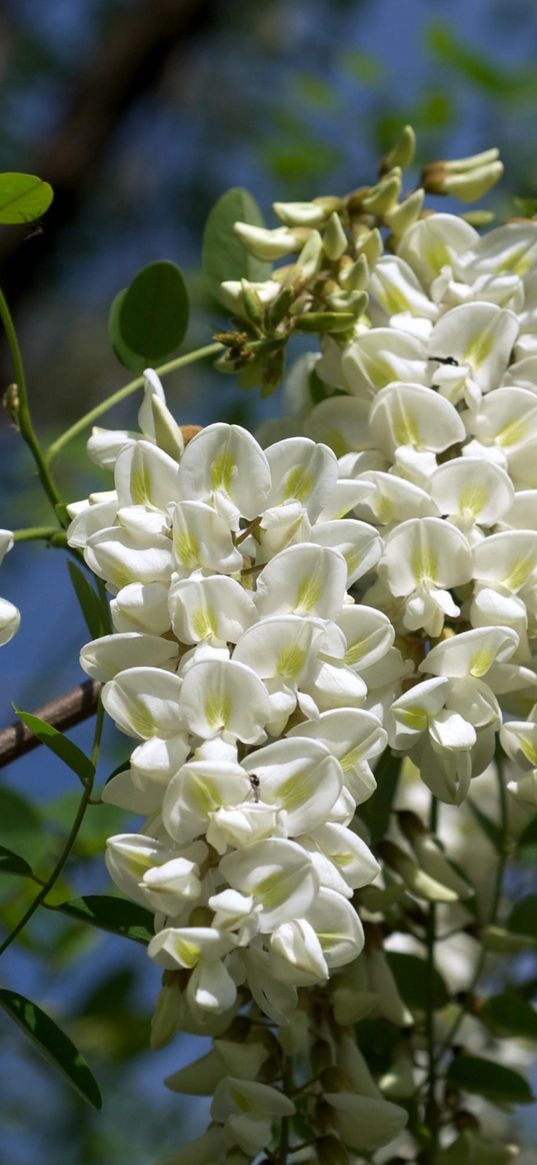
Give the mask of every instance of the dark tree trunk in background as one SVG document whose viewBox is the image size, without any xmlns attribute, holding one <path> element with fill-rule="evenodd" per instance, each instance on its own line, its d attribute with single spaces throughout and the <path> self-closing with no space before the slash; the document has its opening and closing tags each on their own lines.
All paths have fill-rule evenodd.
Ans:
<svg viewBox="0 0 537 1165">
<path fill-rule="evenodd" d="M 54 201 L 46 216 L 46 230 L 28 240 L 29 227 L 7 229 L 0 241 L 0 270 L 3 287 L 12 305 L 32 287 L 57 244 L 60 235 L 76 213 L 122 115 L 137 98 L 154 87 L 164 70 L 171 55 L 183 46 L 187 50 L 212 22 L 219 7 L 219 0 L 145 0 L 137 6 L 119 13 L 109 25 L 93 59 L 82 70 L 79 84 L 71 99 L 62 122 L 43 148 L 27 161 L 24 168 L 50 182 L 55 192 Z"/>
</svg>

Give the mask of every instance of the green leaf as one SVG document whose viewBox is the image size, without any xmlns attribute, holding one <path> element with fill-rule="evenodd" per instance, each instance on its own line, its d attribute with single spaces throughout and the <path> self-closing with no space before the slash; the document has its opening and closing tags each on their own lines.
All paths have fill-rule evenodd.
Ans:
<svg viewBox="0 0 537 1165">
<path fill-rule="evenodd" d="M 498 825 L 494 822 L 469 798 L 468 803 L 473 815 L 480 826 L 482 830 L 497 852 L 501 852 L 503 847 L 503 836 L 502 831 Z"/>
<path fill-rule="evenodd" d="M 6 786 L 0 786 L 0 844 L 15 851 L 36 870 L 43 861 L 47 861 L 50 851 L 51 837 L 45 828 L 42 815 L 32 803 L 15 790 Z"/>
<path fill-rule="evenodd" d="M 372 842 L 379 841 L 386 833 L 399 778 L 402 762 L 401 756 L 396 756 L 388 749 L 382 756 L 375 770 L 375 778 L 377 782 L 377 788 L 372 796 L 360 808 L 360 815 L 365 821 L 369 829 Z"/>
<path fill-rule="evenodd" d="M 0 992 L 0 1005 L 21 1028 L 34 1043 L 37 1049 L 62 1075 L 81 1097 L 95 1108 L 100 1109 L 102 1105 L 102 1099 L 98 1085 L 84 1058 L 69 1038 L 46 1013 L 35 1004 L 21 995 L 3 988 Z"/>
<path fill-rule="evenodd" d="M 391 970 L 396 980 L 399 991 L 404 1002 L 411 1010 L 426 1010 L 429 994 L 429 968 L 425 960 L 416 955 L 392 951 L 385 954 Z M 449 1001 L 449 994 L 445 983 L 439 972 L 435 968 L 432 978 L 432 1000 L 434 1009 L 443 1008 Z"/>
<path fill-rule="evenodd" d="M 32 714 L 23 711 L 14 706 L 15 711 L 25 726 L 44 744 L 62 760 L 71 770 L 75 772 L 84 785 L 91 781 L 94 775 L 94 766 L 91 761 L 73 742 L 47 722 Z"/>
<path fill-rule="evenodd" d="M 494 1102 L 509 1104 L 524 1104 L 532 1102 L 533 1096 L 530 1087 L 523 1076 L 511 1069 L 484 1058 L 462 1054 L 455 1057 L 448 1069 L 447 1079 L 461 1089 L 484 1097 Z"/>
<path fill-rule="evenodd" d="M 151 913 L 138 904 L 108 895 L 89 895 L 55 905 L 51 907 L 73 918 L 87 923 L 99 929 L 125 937 L 147 946 L 154 934 L 153 917 Z"/>
<path fill-rule="evenodd" d="M 33 874 L 32 869 L 25 859 L 2 845 L 0 845 L 0 873 L 11 874 L 32 878 Z"/>
<path fill-rule="evenodd" d="M 535 846 L 537 843 L 537 814 L 531 818 L 531 819 L 522 831 L 518 839 L 517 846 L 521 848 L 528 846 Z"/>
<path fill-rule="evenodd" d="M 166 259 L 148 264 L 136 275 L 122 296 L 120 292 L 114 319 L 120 343 L 148 364 L 158 363 L 169 355 L 181 344 L 187 329 L 189 317 L 189 298 L 184 278 L 178 266 Z"/>
<path fill-rule="evenodd" d="M 116 295 L 111 305 L 108 318 L 108 334 L 114 353 L 121 364 L 126 368 L 138 374 L 142 372 L 146 366 L 146 361 L 144 357 L 132 352 L 122 340 L 119 321 L 119 311 L 127 290 L 122 288 Z"/>
<path fill-rule="evenodd" d="M 236 187 L 227 191 L 217 202 L 209 214 L 204 231 L 202 249 L 202 268 L 210 291 L 214 298 L 229 307 L 220 287 L 222 281 L 246 279 L 252 282 L 264 281 L 268 278 L 272 269 L 271 263 L 251 256 L 234 233 L 234 223 L 240 221 L 259 227 L 264 227 L 265 223 L 263 215 L 255 200 L 247 190 Z"/>
<path fill-rule="evenodd" d="M 35 175 L 13 172 L 0 173 L 0 225 L 18 225 L 34 221 L 42 216 L 48 209 L 53 199 L 53 191 L 51 186 Z"/>
<path fill-rule="evenodd" d="M 512 991 L 489 997 L 477 1012 L 479 1018 L 483 1020 L 492 1030 L 497 1037 L 514 1035 L 529 1039 L 537 1039 L 537 1012 L 526 999 Z"/>
<path fill-rule="evenodd" d="M 537 895 L 529 895 L 516 904 L 511 912 L 507 924 L 508 930 L 514 932 L 531 936 L 533 938 L 537 938 Z"/>
<path fill-rule="evenodd" d="M 110 628 L 108 605 L 104 603 L 96 593 L 93 587 L 84 573 L 74 562 L 68 561 L 67 565 L 72 584 L 83 616 L 89 632 L 94 640 L 109 632 Z"/>
</svg>

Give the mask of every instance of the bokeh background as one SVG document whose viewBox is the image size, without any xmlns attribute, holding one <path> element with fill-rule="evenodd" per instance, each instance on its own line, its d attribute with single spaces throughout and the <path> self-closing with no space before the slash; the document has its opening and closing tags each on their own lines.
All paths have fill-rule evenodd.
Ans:
<svg viewBox="0 0 537 1165">
<path fill-rule="evenodd" d="M 513 196 L 537 199 L 537 71 L 537 12 L 534 0 L 265 0 L 19 0 L 5 0 L 0 10 L 0 169 L 33 171 L 53 184 L 57 197 L 40 230 L 0 229 L 0 279 L 15 315 L 24 352 L 35 420 L 44 439 L 50 438 L 130 377 L 118 366 L 107 337 L 107 313 L 113 297 L 146 262 L 162 257 L 179 263 L 187 275 L 195 307 L 184 351 L 208 342 L 221 321 L 218 306 L 209 301 L 199 270 L 202 229 L 215 198 L 231 185 L 248 186 L 267 213 L 272 202 L 345 191 L 375 178 L 377 156 L 391 146 L 402 125 L 410 121 L 418 132 L 419 161 L 471 153 L 498 144 L 507 169 L 503 183 L 485 202 L 503 216 L 513 213 Z M 192 1058 L 195 1042 L 184 1037 L 162 1053 L 147 1052 L 149 1017 L 160 977 L 140 946 L 72 924 L 42 911 L 3 961 L 2 982 L 30 996 L 59 1020 L 86 1054 L 107 1097 L 101 1117 L 88 1110 L 28 1049 L 16 1029 L 0 1016 L 1 1164 L 148 1165 L 196 1133 L 204 1104 L 185 1104 L 162 1087 L 162 1076 Z M 29 710 L 80 680 L 78 649 L 88 637 L 69 587 L 64 553 L 35 544 L 19 546 L 3 565 L 0 592 L 17 602 L 24 614 L 21 632 L 1 654 L 0 724 L 12 720 L 10 700 Z M 41 749 L 4 770 L 0 787 L 0 840 L 48 870 L 68 828 L 78 794 L 72 774 Z M 181 423 L 232 420 L 251 427 L 279 405 L 239 391 L 233 380 L 196 365 L 167 380 L 168 399 Z M 17 527 L 48 519 L 27 453 L 5 416 L 0 422 L 1 526 Z M 126 828 L 119 810 L 92 807 L 58 897 L 107 889 L 101 851 L 106 835 Z M 75 500 L 104 481 L 79 443 L 70 446 L 57 466 L 64 496 Z M 3 878 L 0 904 L 6 927 L 12 926 L 26 905 L 26 883 Z M 125 754 L 125 745 L 107 728 L 101 773 L 103 781 Z M 134 427 L 136 404 L 131 400 L 104 423 Z M 13 378 L 4 344 L 0 339 L 0 383 Z M 85 724 L 72 735 L 84 747 L 89 746 L 91 727 Z M 527 1141 L 535 1138 L 535 1123 L 524 1113 Z"/>
</svg>

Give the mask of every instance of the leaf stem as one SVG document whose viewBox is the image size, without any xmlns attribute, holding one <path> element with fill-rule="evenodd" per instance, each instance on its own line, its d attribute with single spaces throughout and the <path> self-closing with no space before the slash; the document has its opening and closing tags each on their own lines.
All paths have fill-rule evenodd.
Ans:
<svg viewBox="0 0 537 1165">
<path fill-rule="evenodd" d="M 27 386 L 22 356 L 13 320 L 5 297 L 0 287 L 0 317 L 3 323 L 7 341 L 13 365 L 17 389 L 16 415 L 21 435 L 30 449 L 34 459 L 42 486 L 51 504 L 54 509 L 62 500 L 52 476 L 44 453 L 33 427 L 29 406 Z"/>
<path fill-rule="evenodd" d="M 499 907 L 504 874 L 508 855 L 507 845 L 508 823 L 508 817 L 507 796 L 503 776 L 503 770 L 501 760 L 501 753 L 498 747 L 495 760 L 500 814 L 500 832 L 501 836 L 499 858 L 496 869 L 492 899 L 487 925 L 491 926 L 495 923 Z M 461 1004 L 459 1012 L 447 1033 L 436 1055 L 436 1066 L 453 1043 L 467 1010 L 468 1004 L 474 992 L 482 973 L 487 955 L 486 947 L 482 945 L 466 995 L 466 1001 Z"/>
<path fill-rule="evenodd" d="M 280 1123 L 280 1133 L 277 1154 L 278 1165 L 287 1165 L 287 1157 L 290 1149 L 289 1142 L 291 1125 L 289 1117 L 282 1117 Z M 288 1056 L 282 1055 L 282 1090 L 284 1095 L 288 1097 L 293 1093 L 293 1087 L 291 1061 Z"/>
<path fill-rule="evenodd" d="M 437 1061 L 435 1055 L 434 997 L 435 954 L 436 934 L 436 903 L 429 902 L 426 925 L 427 973 L 425 1022 L 428 1066 L 427 1089 L 427 1098 L 425 1108 L 425 1122 L 430 1134 L 428 1149 L 428 1156 L 432 1161 L 437 1150 L 440 1114 L 436 1095 L 437 1077 Z M 432 834 L 436 834 L 438 826 L 438 799 L 432 795 L 431 799 L 429 829 Z"/>
<path fill-rule="evenodd" d="M 42 886 L 39 892 L 33 900 L 22 917 L 0 946 L 0 956 L 4 953 L 24 928 L 53 887 L 58 879 L 69 857 L 78 836 L 93 789 L 94 777 L 86 781 L 72 825 L 61 853 L 49 876 Z M 91 758 L 94 766 L 96 767 L 99 755 L 104 718 L 104 709 L 100 700 L 99 702 Z"/>
<path fill-rule="evenodd" d="M 47 527 L 33 527 L 21 528 L 13 532 L 14 542 L 34 541 L 41 540 L 48 541 L 52 544 L 66 546 L 66 534 L 59 526 Z"/>
<path fill-rule="evenodd" d="M 94 407 L 51 443 L 46 452 L 46 462 L 49 466 L 63 448 L 106 412 L 144 386 L 144 376 L 140 375 Z M 212 343 L 176 358 L 156 368 L 156 373 L 161 377 L 177 369 L 219 353 L 224 350 L 224 345 L 220 343 Z"/>
</svg>

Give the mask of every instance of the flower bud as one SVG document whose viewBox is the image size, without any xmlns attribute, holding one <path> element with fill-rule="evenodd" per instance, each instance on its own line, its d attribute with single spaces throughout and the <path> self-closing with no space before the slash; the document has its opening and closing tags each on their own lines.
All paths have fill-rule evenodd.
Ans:
<svg viewBox="0 0 537 1165">
<path fill-rule="evenodd" d="M 419 188 L 385 214 L 385 221 L 392 231 L 396 238 L 400 238 L 418 219 L 422 210 L 425 193 L 424 188 Z"/>
<path fill-rule="evenodd" d="M 274 202 L 273 209 L 278 218 L 287 226 L 294 227 L 298 226 L 315 227 L 323 224 L 331 212 L 318 203 L 312 202 Z"/>
<path fill-rule="evenodd" d="M 222 1078 L 226 1075 L 228 1070 L 213 1048 L 206 1055 L 180 1069 L 176 1072 L 165 1078 L 164 1083 L 166 1087 L 175 1092 L 187 1095 L 206 1096 L 212 1096 L 216 1087 Z"/>
<path fill-rule="evenodd" d="M 246 315 L 250 321 L 256 326 L 261 326 L 263 319 L 263 312 L 260 298 L 256 290 L 244 277 L 241 282 L 242 301 Z"/>
<path fill-rule="evenodd" d="M 353 325 L 355 321 L 355 317 L 354 313 L 348 312 L 333 312 L 310 312 L 294 317 L 294 322 L 296 330 L 309 333 L 328 332 L 341 332 L 350 329 Z"/>
<path fill-rule="evenodd" d="M 327 256 L 330 260 L 335 261 L 341 257 L 347 248 L 347 237 L 340 218 L 335 211 L 330 217 L 323 235 L 323 248 Z"/>
<path fill-rule="evenodd" d="M 363 255 L 367 260 L 369 267 L 372 267 L 383 251 L 383 244 L 379 229 L 375 228 L 370 231 L 363 232 L 358 237 L 355 243 L 355 254 L 357 258 Z"/>
<path fill-rule="evenodd" d="M 503 173 L 503 164 L 499 161 L 497 149 L 491 149 L 480 154 L 460 159 L 449 161 L 444 160 L 431 163 L 424 168 L 422 175 L 422 183 L 428 194 L 451 195 L 463 201 L 473 202 L 486 194 L 501 177 Z"/>
<path fill-rule="evenodd" d="M 415 156 L 416 142 L 416 135 L 411 125 L 405 125 L 402 130 L 399 138 L 394 147 L 386 154 L 381 163 L 380 174 L 382 175 L 396 167 L 406 168 L 412 165 Z"/>
<path fill-rule="evenodd" d="M 350 257 L 346 257 L 348 260 L 348 265 L 342 267 L 339 276 L 339 283 L 345 290 L 352 291 L 361 291 L 367 288 L 369 280 L 369 268 L 367 259 L 365 254 L 361 254 L 355 262 L 353 263 Z"/>
<path fill-rule="evenodd" d="M 520 951 L 527 950 L 530 945 L 535 945 L 535 942 L 527 935 L 509 931 L 502 927 L 489 925 L 483 928 L 480 932 L 480 938 L 485 948 L 499 953 L 516 953 Z"/>
<path fill-rule="evenodd" d="M 293 230 L 283 227 L 270 230 L 239 221 L 234 224 L 234 232 L 248 251 L 256 257 L 265 260 L 275 260 L 281 258 L 298 249 L 306 240 L 310 232 L 308 228 L 298 227 Z"/>
<path fill-rule="evenodd" d="M 20 612 L 16 606 L 7 599 L 0 598 L 0 646 L 7 644 L 13 637 L 19 629 L 21 619 Z"/>
<path fill-rule="evenodd" d="M 275 328 L 280 324 L 287 314 L 293 303 L 296 294 L 295 289 L 289 285 L 282 288 L 276 298 L 267 309 L 266 318 L 267 329 L 271 330 Z"/>
<path fill-rule="evenodd" d="M 307 282 L 316 275 L 321 264 L 322 256 L 322 240 L 318 230 L 312 230 L 309 234 L 299 255 L 296 262 L 294 271 L 295 275 L 293 282 L 296 284 L 298 279 L 302 285 Z"/>
<path fill-rule="evenodd" d="M 411 893 L 428 901 L 437 902 L 452 902 L 458 898 L 459 894 L 430 875 L 399 847 L 390 841 L 386 840 L 379 847 L 380 854 L 390 867 L 396 870 Z"/>
<path fill-rule="evenodd" d="M 401 191 L 401 169 L 396 168 L 375 186 L 371 188 L 370 192 L 362 197 L 362 208 L 368 213 L 378 215 L 384 215 L 394 207 Z"/>
<path fill-rule="evenodd" d="M 365 291 L 341 292 L 332 294 L 326 297 L 327 305 L 340 313 L 343 312 L 352 312 L 356 320 L 366 311 L 369 301 L 369 297 Z"/>
<path fill-rule="evenodd" d="M 157 997 L 154 1011 L 151 1022 L 150 1045 L 154 1050 L 158 1050 L 168 1044 L 179 1029 L 184 1017 L 185 1010 L 183 997 L 180 989 L 178 976 L 166 973 L 163 978 L 163 985 Z"/>
</svg>

